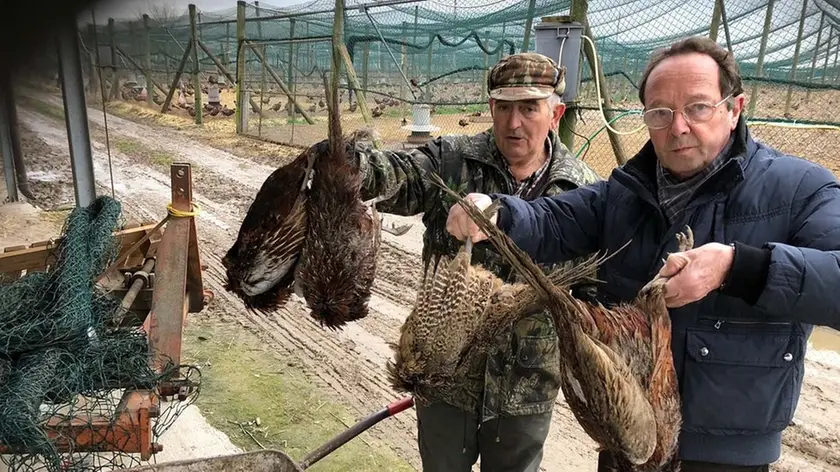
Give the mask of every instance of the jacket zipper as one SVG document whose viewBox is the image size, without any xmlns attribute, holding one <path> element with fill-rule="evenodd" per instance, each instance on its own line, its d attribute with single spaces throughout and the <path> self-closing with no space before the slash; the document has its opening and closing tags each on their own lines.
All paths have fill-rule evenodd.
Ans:
<svg viewBox="0 0 840 472">
<path fill-rule="evenodd" d="M 792 325 L 792 322 L 767 322 L 747 321 L 729 320 L 725 320 L 717 319 L 714 328 L 719 330 L 724 323 L 740 325 L 777 325 L 775 326 L 784 325 Z"/>
</svg>

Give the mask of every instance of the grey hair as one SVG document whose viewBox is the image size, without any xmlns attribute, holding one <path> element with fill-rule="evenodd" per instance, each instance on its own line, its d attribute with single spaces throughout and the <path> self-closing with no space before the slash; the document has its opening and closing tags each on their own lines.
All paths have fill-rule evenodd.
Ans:
<svg viewBox="0 0 840 472">
<path fill-rule="evenodd" d="M 548 106 L 549 116 L 553 116 L 553 111 L 556 106 L 563 104 L 562 97 L 556 93 L 552 93 L 549 97 L 546 98 L 546 102 Z"/>
</svg>

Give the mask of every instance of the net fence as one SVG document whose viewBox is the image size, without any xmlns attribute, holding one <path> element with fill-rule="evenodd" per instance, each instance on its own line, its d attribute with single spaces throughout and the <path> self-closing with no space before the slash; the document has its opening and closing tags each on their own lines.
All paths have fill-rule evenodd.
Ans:
<svg viewBox="0 0 840 472">
<path fill-rule="evenodd" d="M 653 50 L 690 35 L 710 36 L 733 51 L 745 80 L 749 116 L 756 137 L 776 147 L 822 163 L 837 172 L 838 164 L 826 151 L 839 134 L 840 110 L 833 102 L 838 99 L 840 43 L 840 0 L 662 0 L 531 0 L 383 0 L 365 3 L 353 0 L 346 4 L 344 42 L 371 118 L 367 123 L 347 76 L 342 81 L 342 118 L 348 131 L 367 124 L 376 128 L 387 148 L 413 147 L 411 136 L 480 132 L 491 125 L 486 86 L 486 71 L 505 55 L 535 48 L 534 26 L 545 16 L 579 14 L 584 8 L 605 80 L 599 84 L 611 102 L 615 129 L 628 132 L 640 127 L 637 83 Z M 189 12 L 163 7 L 148 12 L 150 18 L 100 23 L 80 32 L 86 51 L 98 44 L 103 72 L 121 71 L 127 84 L 113 90 L 112 98 L 141 101 L 146 68 L 158 85 L 149 105 L 160 109 L 168 89 L 175 84 L 170 113 L 195 116 L 193 73 L 202 89 L 203 120 L 237 120 L 234 84 L 238 78 L 246 95 L 239 129 L 240 133 L 283 144 L 306 146 L 326 137 L 326 110 L 319 72 L 329 68 L 334 1 L 317 0 L 283 8 L 255 2 L 217 11 L 195 10 L 196 64 L 188 50 L 192 28 Z M 618 162 L 598 106 L 599 96 L 589 60 L 581 53 L 576 135 L 571 149 L 606 175 Z M 616 137 L 629 157 L 648 139 L 645 129 Z M 221 110 L 206 106 L 209 78 L 219 79 Z M 179 83 L 173 79 L 180 63 L 185 65 Z"/>
<path fill-rule="evenodd" d="M 147 335 L 139 327 L 123 321 L 130 318 L 118 299 L 95 286 L 97 278 L 117 257 L 120 245 L 112 233 L 117 228 L 121 205 L 111 198 L 101 197 L 88 207 L 74 209 L 67 219 L 63 233 L 46 270 L 29 272 L 18 278 L 7 277 L 0 281 L 0 462 L 11 471 L 94 471 L 113 470 L 140 465 L 139 454 L 124 452 L 135 450 L 144 441 L 143 434 L 156 440 L 171 426 L 181 411 L 196 400 L 199 390 L 199 370 L 189 366 L 171 366 L 158 373 L 152 366 Z M 174 375 L 187 377 L 195 386 L 181 401 L 162 403 L 154 391 L 159 382 Z M 150 417 L 155 417 L 151 429 L 144 432 L 143 408 Z"/>
</svg>

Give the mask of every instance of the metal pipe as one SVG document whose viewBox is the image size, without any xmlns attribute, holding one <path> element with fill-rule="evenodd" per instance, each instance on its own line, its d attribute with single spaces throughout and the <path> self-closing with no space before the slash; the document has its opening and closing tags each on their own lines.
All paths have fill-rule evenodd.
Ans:
<svg viewBox="0 0 840 472">
<path fill-rule="evenodd" d="M 0 151 L 3 156 L 4 170 L 8 199 L 11 203 L 19 200 L 15 175 L 14 160 L 13 154 L 9 107 L 10 103 L 6 99 L 6 95 L 0 92 Z"/>
<path fill-rule="evenodd" d="M 63 101 L 65 112 L 65 121 L 67 130 L 76 202 L 78 207 L 88 207 L 96 198 L 95 182 L 90 137 L 78 40 L 76 26 L 73 18 L 69 17 L 59 31 L 57 39 L 59 66 L 59 74 L 61 82 Z"/>
<path fill-rule="evenodd" d="M 149 276 L 155 265 L 155 258 L 147 258 L 141 270 L 134 274 L 135 277 L 129 289 L 126 293 L 121 303 L 121 308 L 127 311 L 130 309 L 141 289 L 148 285 Z"/>
</svg>

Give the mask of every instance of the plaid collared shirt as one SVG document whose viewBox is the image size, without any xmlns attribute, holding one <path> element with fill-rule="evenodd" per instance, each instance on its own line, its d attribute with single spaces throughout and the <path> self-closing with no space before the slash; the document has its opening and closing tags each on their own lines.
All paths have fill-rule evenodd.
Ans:
<svg viewBox="0 0 840 472">
<path fill-rule="evenodd" d="M 734 142 L 734 133 L 720 154 L 707 166 L 697 174 L 685 180 L 681 180 L 662 167 L 658 160 L 656 165 L 657 191 L 660 205 L 663 209 L 669 222 L 673 222 L 675 218 L 686 206 L 693 196 L 695 191 L 721 168 L 726 161 Z"/>
<path fill-rule="evenodd" d="M 531 195 L 537 190 L 538 190 L 541 184 L 548 175 L 547 169 L 549 169 L 553 154 L 553 146 L 551 140 L 547 138 L 546 143 L 546 149 L 548 157 L 540 168 L 528 177 L 517 183 L 518 185 L 514 190 L 513 195 L 526 200 L 533 199 L 536 195 Z M 510 173 L 510 168 L 508 165 L 506 170 Z"/>
</svg>

